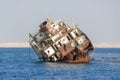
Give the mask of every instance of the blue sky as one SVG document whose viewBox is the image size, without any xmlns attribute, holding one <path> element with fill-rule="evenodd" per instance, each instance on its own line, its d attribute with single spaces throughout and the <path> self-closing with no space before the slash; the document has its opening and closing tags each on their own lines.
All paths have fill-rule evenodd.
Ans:
<svg viewBox="0 0 120 80">
<path fill-rule="evenodd" d="M 71 18 L 75 24 L 79 25 L 79 27 L 82 31 L 86 33 L 93 43 L 94 42 L 98 43 L 101 42 L 107 42 L 107 43 L 111 42 L 113 43 L 120 42 L 120 18 L 120 0 L 58 0 L 60 1 L 56 0 L 0 0 L 0 42 L 25 42 L 29 40 L 28 32 L 29 33 L 35 32 L 39 27 L 37 26 L 49 16 L 53 18 L 55 20 L 63 20 L 71 24 Z"/>
</svg>

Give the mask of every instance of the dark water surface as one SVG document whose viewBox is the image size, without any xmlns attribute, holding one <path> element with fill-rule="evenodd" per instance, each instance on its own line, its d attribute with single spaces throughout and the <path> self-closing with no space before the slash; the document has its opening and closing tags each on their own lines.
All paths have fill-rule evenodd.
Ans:
<svg viewBox="0 0 120 80">
<path fill-rule="evenodd" d="M 44 62 L 40 62 L 36 55 L 35 54 L 32 49 L 26 48 L 0 48 L 0 80 L 120 80 L 120 48 L 96 48 L 94 53 L 90 53 L 91 57 L 91 61 L 88 63 L 62 63 Z"/>
</svg>

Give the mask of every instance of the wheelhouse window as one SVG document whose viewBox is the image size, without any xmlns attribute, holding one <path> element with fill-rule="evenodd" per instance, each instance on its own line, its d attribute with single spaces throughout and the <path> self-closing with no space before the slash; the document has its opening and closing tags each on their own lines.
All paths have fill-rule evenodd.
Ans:
<svg viewBox="0 0 120 80">
<path fill-rule="evenodd" d="M 79 35 L 75 32 L 74 32 L 77 37 Z"/>
<path fill-rule="evenodd" d="M 61 47 L 63 45 L 59 42 L 58 42 Z"/>
<path fill-rule="evenodd" d="M 66 36 L 69 41 L 70 41 L 70 38 L 67 36 Z"/>
</svg>

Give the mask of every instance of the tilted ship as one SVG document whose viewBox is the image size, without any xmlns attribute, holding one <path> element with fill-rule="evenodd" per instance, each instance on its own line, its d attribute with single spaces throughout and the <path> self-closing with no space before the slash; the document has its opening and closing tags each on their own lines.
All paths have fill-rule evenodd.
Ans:
<svg viewBox="0 0 120 80">
<path fill-rule="evenodd" d="M 47 18 L 47 20 L 43 22 L 39 25 L 39 30 L 36 32 L 32 34 L 29 33 L 30 38 L 31 38 L 30 42 L 29 42 L 31 46 L 37 55 L 40 60 L 43 61 L 50 61 L 54 62 L 58 61 L 69 62 L 89 62 L 90 58 L 89 52 L 91 52 L 95 49 L 94 48 L 91 42 L 84 32 L 81 31 L 78 27 L 79 26 L 73 25 L 71 26 L 66 23 L 67 22 L 61 21 L 54 21 L 50 18 Z"/>
</svg>

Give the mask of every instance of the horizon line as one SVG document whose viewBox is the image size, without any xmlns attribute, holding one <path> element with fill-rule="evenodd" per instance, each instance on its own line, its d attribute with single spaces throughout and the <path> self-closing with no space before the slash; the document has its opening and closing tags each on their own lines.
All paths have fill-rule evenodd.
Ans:
<svg viewBox="0 0 120 80">
<path fill-rule="evenodd" d="M 29 42 L 3 42 L 5 43 L 1 42 L 3 43 L 0 42 L 0 48 L 4 47 L 8 48 L 6 47 L 31 47 L 29 44 Z M 120 43 L 108 43 L 102 42 L 100 43 L 93 43 L 93 46 L 96 48 L 120 48 Z"/>
</svg>

